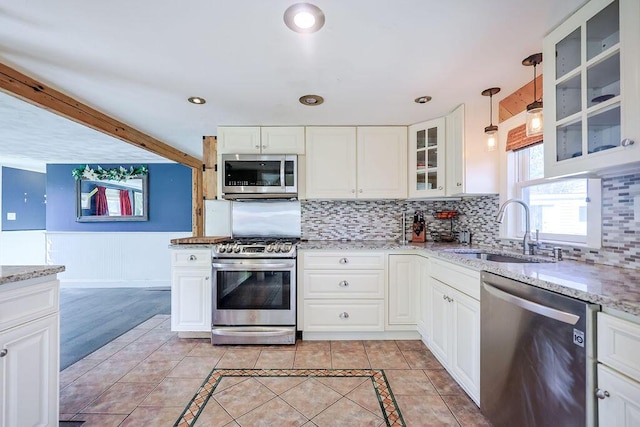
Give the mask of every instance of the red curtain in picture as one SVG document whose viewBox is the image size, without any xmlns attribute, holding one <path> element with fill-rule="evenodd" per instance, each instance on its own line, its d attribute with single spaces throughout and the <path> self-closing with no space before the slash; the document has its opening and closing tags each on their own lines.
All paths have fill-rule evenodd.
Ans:
<svg viewBox="0 0 640 427">
<path fill-rule="evenodd" d="M 121 215 L 125 216 L 132 215 L 132 207 L 130 198 L 128 190 L 120 190 L 119 197 L 120 195 L 120 211 Z"/>
<path fill-rule="evenodd" d="M 97 186 L 96 201 L 96 215 L 104 216 L 108 216 L 108 207 L 106 195 L 106 188 L 102 186 Z"/>
</svg>

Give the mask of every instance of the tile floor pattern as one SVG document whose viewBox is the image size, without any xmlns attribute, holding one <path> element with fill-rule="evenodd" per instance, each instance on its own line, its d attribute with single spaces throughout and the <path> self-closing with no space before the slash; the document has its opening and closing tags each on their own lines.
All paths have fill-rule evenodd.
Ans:
<svg viewBox="0 0 640 427">
<path fill-rule="evenodd" d="M 478 409 L 420 341 L 299 341 L 294 346 L 212 346 L 207 339 L 180 339 L 170 328 L 169 315 L 157 315 L 67 368 L 60 375 L 60 420 L 84 420 L 83 427 L 150 426 L 173 426 L 213 368 L 222 370 L 243 369 L 383 369 L 388 382 L 407 426 L 491 426 Z M 336 415 L 354 411 L 367 416 L 371 414 L 379 417 L 379 424 L 374 420 L 370 425 L 384 425 L 377 398 L 370 385 L 346 383 L 341 384 L 316 378 L 301 383 L 276 381 L 268 378 L 224 377 L 197 421 L 198 426 L 304 425 L 308 427 L 342 425 Z M 305 413 L 314 416 L 286 423 L 281 419 L 274 418 L 286 413 Z M 373 407 L 378 408 L 378 415 L 374 414 Z"/>
</svg>

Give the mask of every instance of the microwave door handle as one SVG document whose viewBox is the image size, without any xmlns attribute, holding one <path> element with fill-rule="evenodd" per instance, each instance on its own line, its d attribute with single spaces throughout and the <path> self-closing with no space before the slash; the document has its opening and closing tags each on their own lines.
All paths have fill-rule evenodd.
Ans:
<svg viewBox="0 0 640 427">
<path fill-rule="evenodd" d="M 212 263 L 212 267 L 219 270 L 248 271 L 259 271 L 267 269 L 289 269 L 294 268 L 294 263 L 264 263 L 260 264 L 240 263 Z"/>
</svg>

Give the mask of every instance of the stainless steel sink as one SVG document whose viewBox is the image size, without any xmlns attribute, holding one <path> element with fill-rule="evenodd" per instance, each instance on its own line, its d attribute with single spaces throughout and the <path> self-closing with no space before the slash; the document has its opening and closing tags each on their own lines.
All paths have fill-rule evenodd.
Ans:
<svg viewBox="0 0 640 427">
<path fill-rule="evenodd" d="M 510 255 L 504 254 L 493 253 L 485 252 L 454 252 L 458 255 L 488 261 L 503 263 L 537 263 L 552 262 L 551 260 L 547 260 L 539 258 L 523 257 L 518 257 Z"/>
</svg>

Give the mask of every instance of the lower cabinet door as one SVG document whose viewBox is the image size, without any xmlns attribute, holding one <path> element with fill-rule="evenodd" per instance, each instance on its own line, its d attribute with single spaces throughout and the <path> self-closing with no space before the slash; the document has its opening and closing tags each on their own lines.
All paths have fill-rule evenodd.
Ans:
<svg viewBox="0 0 640 427">
<path fill-rule="evenodd" d="M 598 378 L 598 388 L 602 393 L 606 393 L 604 399 L 598 399 L 598 420 L 600 426 L 610 426 L 623 427 L 640 426 L 640 383 L 634 381 L 601 364 L 598 364 L 597 372 Z"/>
<path fill-rule="evenodd" d="M 437 280 L 429 277 L 431 296 L 430 301 L 431 305 L 429 330 L 431 350 L 442 363 L 446 364 L 450 357 L 450 342 L 451 336 L 450 315 L 451 305 L 449 301 L 449 295 L 451 288 L 445 285 Z"/>
<path fill-rule="evenodd" d="M 449 296 L 453 299 L 452 310 L 452 348 L 450 362 L 450 367 L 454 375 L 477 404 L 479 404 L 480 376 L 480 302 L 451 288 Z"/>
<path fill-rule="evenodd" d="M 5 354 L 0 359 L 0 426 L 58 426 L 58 404 L 59 386 L 58 382 L 59 360 L 59 326 L 58 313 L 0 332 L 0 354 Z"/>
<path fill-rule="evenodd" d="M 210 275 L 210 269 L 174 268 L 172 275 L 171 303 L 172 321 L 172 331 L 211 331 L 212 304 L 212 293 Z"/>
<path fill-rule="evenodd" d="M 384 331 L 384 300 L 362 300 L 358 301 L 348 300 L 304 300 L 304 331 Z"/>
</svg>

